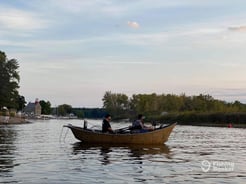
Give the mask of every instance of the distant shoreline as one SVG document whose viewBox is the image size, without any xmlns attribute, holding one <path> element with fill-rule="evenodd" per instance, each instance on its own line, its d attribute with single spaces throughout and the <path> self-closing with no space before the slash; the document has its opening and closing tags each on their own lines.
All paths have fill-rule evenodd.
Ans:
<svg viewBox="0 0 246 184">
<path fill-rule="evenodd" d="M 230 128 L 246 128 L 246 124 L 236 123 L 232 123 L 232 127 L 228 127 L 229 124 L 227 123 L 213 123 L 203 122 L 205 123 L 199 122 L 195 123 L 191 122 L 192 123 L 182 122 L 178 123 L 178 125 L 187 126 L 195 126 L 212 127 Z M 19 117 L 1 116 L 0 117 L 0 125 L 11 125 L 16 124 L 16 125 L 21 124 L 25 124 L 32 123 L 29 120 L 29 119 Z"/>
<path fill-rule="evenodd" d="M 178 125 L 187 126 L 198 126 L 209 127 L 213 127 L 228 128 L 246 128 L 246 124 L 235 124 L 237 123 L 233 124 L 232 122 L 232 127 L 228 127 L 229 124 L 227 123 L 178 123 Z"/>
</svg>

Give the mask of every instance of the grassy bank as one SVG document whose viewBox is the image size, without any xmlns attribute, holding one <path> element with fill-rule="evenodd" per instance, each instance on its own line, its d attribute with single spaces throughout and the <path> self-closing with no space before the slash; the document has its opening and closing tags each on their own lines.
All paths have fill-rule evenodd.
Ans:
<svg viewBox="0 0 246 184">
<path fill-rule="evenodd" d="M 203 113 L 191 112 L 188 112 L 184 113 L 170 113 L 163 116 L 149 116 L 147 120 L 153 122 L 177 122 L 182 125 L 189 125 L 206 126 L 210 126 L 227 127 L 230 123 L 234 127 L 246 128 L 246 113 L 230 113 L 220 112 L 214 113 L 216 112 L 210 113 L 212 112 Z"/>
<path fill-rule="evenodd" d="M 0 124 L 19 124 L 28 123 L 28 121 L 24 118 L 19 117 L 5 116 L 0 116 Z"/>
</svg>

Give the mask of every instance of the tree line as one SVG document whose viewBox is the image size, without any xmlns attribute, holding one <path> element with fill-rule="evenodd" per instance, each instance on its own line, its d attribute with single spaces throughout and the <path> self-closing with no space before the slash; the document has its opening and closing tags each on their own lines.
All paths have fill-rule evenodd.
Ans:
<svg viewBox="0 0 246 184">
<path fill-rule="evenodd" d="M 120 93 L 113 93 L 108 91 L 104 93 L 103 102 L 103 107 L 116 118 L 133 118 L 140 113 L 144 115 L 151 120 L 178 120 L 182 122 L 186 122 L 191 121 L 191 122 L 208 121 L 208 122 L 221 121 L 237 120 L 241 122 L 246 122 L 246 104 L 236 101 L 231 103 L 213 98 L 213 97 L 207 94 L 202 94 L 195 96 L 187 96 L 184 94 L 179 95 L 171 94 L 159 94 L 154 93 L 150 94 L 135 94 L 130 97 L 124 94 Z"/>
<path fill-rule="evenodd" d="M 57 116 L 69 116 L 73 115 L 81 119 L 84 118 L 103 118 L 106 113 L 105 109 L 101 108 L 80 108 L 72 107 L 71 105 L 67 104 L 63 104 L 59 105 L 56 107 L 51 107 L 51 105 L 49 101 L 47 101 L 41 100 L 40 103 L 42 110 L 42 114 L 50 115 L 51 114 Z"/>
<path fill-rule="evenodd" d="M 109 112 L 113 115 L 119 116 L 120 113 L 122 115 L 134 112 L 134 114 L 141 113 L 148 115 L 159 115 L 167 113 L 176 112 L 246 112 L 246 105 L 238 101 L 232 102 L 234 103 L 229 103 L 224 101 L 215 99 L 211 96 L 207 94 L 205 95 L 201 94 L 197 96 L 187 96 L 184 94 L 179 95 L 171 94 L 161 94 L 159 95 L 155 93 L 149 94 L 134 94 L 129 98 L 127 95 L 119 93 L 112 93 L 108 91 L 104 94 L 103 101 L 103 107 Z"/>
</svg>

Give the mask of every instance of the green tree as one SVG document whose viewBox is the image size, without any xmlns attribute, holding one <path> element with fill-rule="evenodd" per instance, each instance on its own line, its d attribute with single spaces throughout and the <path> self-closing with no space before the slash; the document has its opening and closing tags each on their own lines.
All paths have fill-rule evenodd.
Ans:
<svg viewBox="0 0 246 184">
<path fill-rule="evenodd" d="M 48 100 L 47 102 L 43 100 L 42 100 L 39 102 L 42 108 L 42 110 L 41 114 L 43 114 L 47 115 L 51 114 L 52 109 L 51 108 L 51 104 Z"/>
<path fill-rule="evenodd" d="M 102 100 L 103 100 L 103 106 L 106 110 L 109 113 L 115 118 L 124 118 L 126 114 L 129 109 L 129 105 L 128 96 L 124 94 L 118 93 L 112 93 L 109 91 L 107 91 L 104 96 Z"/>
<path fill-rule="evenodd" d="M 203 113 L 203 115 L 198 118 L 204 119 L 206 113 L 216 113 L 220 112 L 225 113 L 233 112 L 235 113 L 242 112 L 246 112 L 246 105 L 236 100 L 234 103 L 228 103 L 224 101 L 215 99 L 211 96 L 207 94 L 201 94 L 197 96 L 187 96 L 184 94 L 179 95 L 169 94 L 164 94 L 158 95 L 154 93 L 150 94 L 133 94 L 130 100 L 126 95 L 118 93 L 112 93 L 108 90 L 103 97 L 103 106 L 106 110 L 108 112 L 117 117 L 130 117 L 130 118 L 139 113 L 145 114 L 147 116 L 153 116 L 157 117 L 166 112 L 178 115 L 177 114 L 181 113 L 185 115 L 183 116 L 189 115 L 189 118 L 194 117 L 196 113 Z"/>
<path fill-rule="evenodd" d="M 76 109 L 74 108 L 72 112 L 75 114 L 73 115 L 75 115 L 79 118 L 84 118 L 85 117 L 84 112 L 82 109 Z"/>
<path fill-rule="evenodd" d="M 18 106 L 17 110 L 19 111 L 23 111 L 24 108 L 26 103 L 25 98 L 24 96 L 20 96 L 19 95 L 18 100 L 17 102 Z"/>
<path fill-rule="evenodd" d="M 18 70 L 19 66 L 17 61 L 16 59 L 12 59 L 8 60 L 6 55 L 4 52 L 0 51 L 0 107 L 6 106 L 7 107 L 14 108 L 18 108 L 18 104 L 19 92 L 18 94 L 19 82 L 20 78 Z"/>
<path fill-rule="evenodd" d="M 58 108 L 58 115 L 63 116 L 65 116 L 71 113 L 72 111 L 72 106 L 67 104 L 62 104 L 64 105 L 59 105 Z"/>
<path fill-rule="evenodd" d="M 133 95 L 130 101 L 130 106 L 133 111 L 137 114 L 140 113 L 147 114 L 154 109 L 153 108 L 153 107 L 155 103 L 156 100 L 155 99 L 156 95 L 154 94 L 151 95 L 153 96 L 146 94 L 139 94 L 137 95 Z"/>
</svg>

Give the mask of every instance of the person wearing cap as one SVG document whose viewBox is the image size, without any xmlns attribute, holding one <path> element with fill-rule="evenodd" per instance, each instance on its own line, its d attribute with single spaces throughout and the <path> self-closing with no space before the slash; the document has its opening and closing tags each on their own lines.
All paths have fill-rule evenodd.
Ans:
<svg viewBox="0 0 246 184">
<path fill-rule="evenodd" d="M 111 119 L 111 115 L 110 114 L 106 114 L 103 120 L 102 125 L 102 132 L 105 133 L 114 133 L 114 132 L 111 127 L 110 123 Z"/>
<path fill-rule="evenodd" d="M 149 127 L 145 126 L 143 120 L 146 118 L 141 114 L 139 114 L 137 120 L 132 123 L 132 125 L 131 129 L 137 131 L 135 130 L 139 130 L 139 132 L 145 132 L 153 130 L 153 127 Z"/>
</svg>

